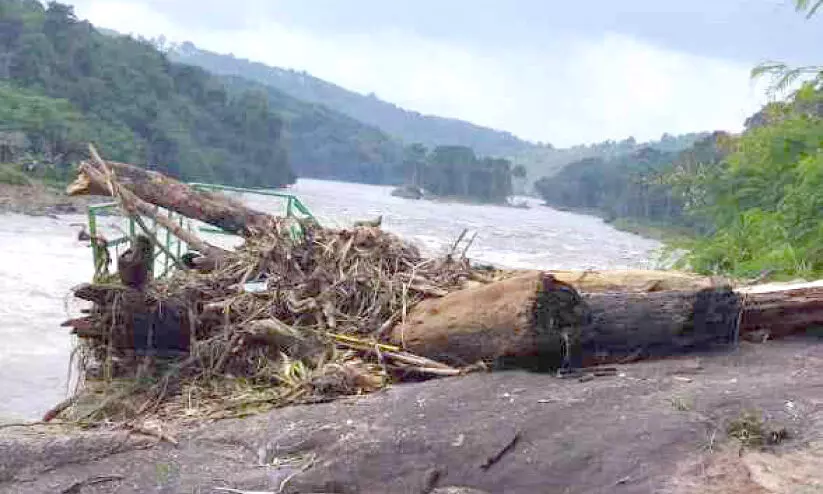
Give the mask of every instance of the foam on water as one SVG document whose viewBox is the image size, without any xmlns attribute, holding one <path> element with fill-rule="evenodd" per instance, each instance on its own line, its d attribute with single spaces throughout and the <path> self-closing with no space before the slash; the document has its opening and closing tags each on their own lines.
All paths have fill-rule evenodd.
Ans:
<svg viewBox="0 0 823 494">
<path fill-rule="evenodd" d="M 469 254 L 475 260 L 515 268 L 585 269 L 592 268 L 650 268 L 649 260 L 659 243 L 615 230 L 596 218 L 556 211 L 539 205 L 538 201 L 529 198 L 530 209 L 406 200 L 391 196 L 391 188 L 313 180 L 301 180 L 292 190 L 327 226 L 345 226 L 354 221 L 383 215 L 383 228 L 413 241 L 426 253 L 439 254 L 447 249 L 465 227 L 479 232 Z M 72 340 L 60 323 L 79 314 L 80 305 L 69 297 L 71 287 L 92 277 L 91 253 L 86 245 L 76 240 L 77 228 L 70 224 L 85 221 L 84 215 L 67 216 L 56 219 L 0 214 L 0 407 L 0 420 L 37 418 L 46 410 L 65 397 Z M 281 210 L 282 204 L 274 199 L 248 198 L 253 207 L 275 212 Z M 105 218 L 101 223 L 104 233 L 112 236 L 117 218 Z M 226 247 L 237 243 L 231 238 L 217 235 L 208 238 Z"/>
</svg>

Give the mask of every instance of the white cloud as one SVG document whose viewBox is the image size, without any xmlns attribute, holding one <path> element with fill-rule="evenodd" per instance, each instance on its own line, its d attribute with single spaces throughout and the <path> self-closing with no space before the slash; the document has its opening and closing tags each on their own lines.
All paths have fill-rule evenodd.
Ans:
<svg viewBox="0 0 823 494">
<path fill-rule="evenodd" d="M 749 67 L 725 60 L 702 57 L 659 48 L 620 34 L 606 33 L 599 39 L 562 38 L 548 51 L 509 50 L 505 45 L 484 52 L 452 42 L 425 38 L 407 31 L 379 29 L 369 33 L 328 35 L 302 30 L 280 24 L 262 16 L 241 27 L 219 30 L 190 23 L 177 24 L 159 10 L 133 0 L 85 0 L 78 2 L 77 14 L 101 26 L 148 36 L 164 35 L 175 41 L 189 40 L 203 48 L 257 60 L 268 64 L 304 70 L 316 76 L 363 93 L 373 92 L 383 99 L 420 112 L 464 119 L 475 123 L 509 131 L 525 138 L 550 142 L 561 146 L 634 136 L 640 140 L 658 138 L 663 132 L 676 133 L 714 129 L 739 130 L 745 117 L 755 111 L 764 97 L 748 82 Z"/>
</svg>

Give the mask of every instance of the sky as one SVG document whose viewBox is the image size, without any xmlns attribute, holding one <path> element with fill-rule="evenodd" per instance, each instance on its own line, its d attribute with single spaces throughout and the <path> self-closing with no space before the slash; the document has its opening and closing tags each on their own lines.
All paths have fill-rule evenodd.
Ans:
<svg viewBox="0 0 823 494">
<path fill-rule="evenodd" d="M 522 138 L 562 147 L 632 136 L 641 141 L 655 139 L 665 132 L 672 134 L 709 130 L 740 131 L 744 120 L 767 101 L 763 83 L 754 83 L 749 76 L 753 66 L 770 59 L 796 64 L 815 64 L 823 39 L 822 18 L 807 20 L 793 10 L 791 0 L 236 0 L 72 0 L 78 16 L 98 26 L 147 37 L 164 36 L 173 42 L 191 41 L 200 48 L 306 72 L 352 90 L 368 94 L 421 113 L 457 118 L 510 132 Z"/>
</svg>

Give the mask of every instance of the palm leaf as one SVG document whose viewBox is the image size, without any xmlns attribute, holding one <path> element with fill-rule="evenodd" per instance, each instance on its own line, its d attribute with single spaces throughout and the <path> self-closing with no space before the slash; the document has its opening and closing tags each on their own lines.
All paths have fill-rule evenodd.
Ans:
<svg viewBox="0 0 823 494">
<path fill-rule="evenodd" d="M 768 61 L 762 63 L 751 70 L 750 74 L 752 79 L 757 79 L 767 75 L 771 77 L 771 82 L 767 91 L 772 95 L 786 92 L 792 85 L 795 82 L 803 76 L 810 75 L 815 75 L 818 80 L 823 76 L 823 67 L 817 66 L 790 67 L 785 63 L 773 61 Z M 823 0 L 819 0 L 819 4 L 823 4 Z"/>
<path fill-rule="evenodd" d="M 810 18 L 816 14 L 816 13 L 823 4 L 823 0 L 795 0 L 796 11 L 806 12 L 806 17 Z"/>
</svg>

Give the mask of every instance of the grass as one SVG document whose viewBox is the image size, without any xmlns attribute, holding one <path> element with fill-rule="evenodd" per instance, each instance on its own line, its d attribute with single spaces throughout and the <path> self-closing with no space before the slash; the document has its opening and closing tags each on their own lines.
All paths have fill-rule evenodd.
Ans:
<svg viewBox="0 0 823 494">
<path fill-rule="evenodd" d="M 18 185 L 20 186 L 32 184 L 33 180 L 26 175 L 17 165 L 5 163 L 1 163 L 0 166 L 0 183 L 11 185 Z"/>
<path fill-rule="evenodd" d="M 785 428 L 773 429 L 767 426 L 760 412 L 750 410 L 744 411 L 736 418 L 730 421 L 726 429 L 728 436 L 740 441 L 741 445 L 745 447 L 756 448 L 761 448 L 768 445 L 776 445 L 788 438 L 788 432 Z"/>
<path fill-rule="evenodd" d="M 59 169 L 54 167 L 47 167 L 35 171 L 31 173 L 26 172 L 19 164 L 11 163 L 0 163 L 0 183 L 4 184 L 21 186 L 32 185 L 42 185 L 50 188 L 63 190 L 70 183 L 74 176 L 75 172 L 73 167 L 63 169 Z"/>
</svg>

